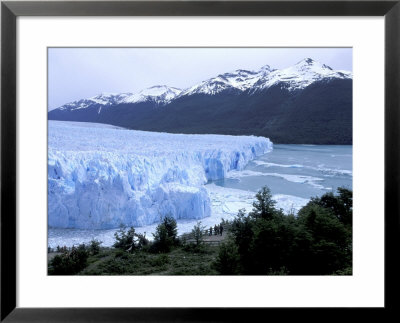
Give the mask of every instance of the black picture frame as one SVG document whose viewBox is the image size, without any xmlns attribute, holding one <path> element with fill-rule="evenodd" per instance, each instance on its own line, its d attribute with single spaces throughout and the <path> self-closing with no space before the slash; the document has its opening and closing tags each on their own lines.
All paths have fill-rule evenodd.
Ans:
<svg viewBox="0 0 400 323">
<path fill-rule="evenodd" d="M 349 319 L 349 314 L 362 314 L 381 321 L 388 315 L 397 311 L 398 304 L 399 276 L 397 262 L 400 252 L 399 230 L 400 226 L 399 211 L 400 151 L 399 147 L 400 95 L 400 0 L 388 1 L 274 1 L 263 0 L 259 1 L 77 1 L 2 1 L 1 6 L 1 287 L 1 322 L 128 322 L 201 322 L 205 321 L 222 322 L 266 320 L 266 315 L 277 314 L 282 321 L 287 315 L 296 315 L 297 320 L 307 316 L 308 320 L 327 318 L 341 318 L 344 312 Z M 334 308 L 318 309 L 319 315 L 309 312 L 317 309 L 284 308 L 131 308 L 16 308 L 16 188 L 16 133 L 16 19 L 20 16 L 384 16 L 385 24 L 385 200 L 385 308 L 360 308 L 346 309 Z"/>
</svg>

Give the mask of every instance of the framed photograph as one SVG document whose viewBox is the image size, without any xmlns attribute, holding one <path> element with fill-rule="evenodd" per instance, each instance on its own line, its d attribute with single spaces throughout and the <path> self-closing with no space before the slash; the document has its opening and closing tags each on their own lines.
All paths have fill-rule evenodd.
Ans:
<svg viewBox="0 0 400 323">
<path fill-rule="evenodd" d="M 396 308 L 393 292 L 399 287 L 395 263 L 398 252 L 399 105 L 400 5 L 397 1 L 142 1 L 44 2 L 4 1 L 1 6 L 2 37 L 1 144 L 1 321 L 11 322 L 32 320 L 61 322 L 102 321 L 234 321 L 278 311 L 285 316 L 316 308 L 343 315 L 331 309 L 368 309 L 368 316 L 393 314 Z"/>
</svg>

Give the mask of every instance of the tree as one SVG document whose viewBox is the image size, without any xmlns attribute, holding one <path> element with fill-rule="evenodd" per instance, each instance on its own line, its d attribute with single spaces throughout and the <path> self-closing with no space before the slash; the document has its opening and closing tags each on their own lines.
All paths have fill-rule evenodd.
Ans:
<svg viewBox="0 0 400 323">
<path fill-rule="evenodd" d="M 127 232 L 125 226 L 121 225 L 120 229 L 116 232 L 114 234 L 115 240 L 116 240 L 113 246 L 115 248 L 121 249 L 132 253 L 136 249 L 135 242 L 134 237 L 135 239 L 135 230 L 132 226 Z"/>
<path fill-rule="evenodd" d="M 289 272 L 291 268 L 292 258 L 295 253 L 296 247 L 296 219 L 292 216 L 287 216 L 280 212 L 276 212 L 271 219 L 267 219 L 259 218 L 253 226 L 254 238 L 249 252 L 253 260 L 250 272 L 253 274 L 268 274 L 281 272 L 284 267 Z"/>
<path fill-rule="evenodd" d="M 299 211 L 298 218 L 299 224 L 302 229 L 303 236 L 307 235 L 307 249 L 298 250 L 297 255 L 304 261 L 298 262 L 296 271 L 302 274 L 332 274 L 337 271 L 351 266 L 351 234 L 330 208 L 325 208 L 311 202 Z"/>
<path fill-rule="evenodd" d="M 156 227 L 156 231 L 153 235 L 154 239 L 153 243 L 151 247 L 151 251 L 156 252 L 169 252 L 173 246 L 174 246 L 178 243 L 177 234 L 177 224 L 175 219 L 169 214 L 163 218 L 160 224 Z"/>
<path fill-rule="evenodd" d="M 251 217 L 257 218 L 270 219 L 273 215 L 276 210 L 275 208 L 276 202 L 272 199 L 272 195 L 270 190 L 268 187 L 264 186 L 255 196 L 257 200 L 253 204 L 253 210 L 250 214 Z"/>
<path fill-rule="evenodd" d="M 205 231 L 206 226 L 202 226 L 201 223 L 201 221 L 198 221 L 194 227 L 191 232 L 195 241 L 195 246 L 198 248 L 202 245 L 203 241 L 204 229 Z"/>
<path fill-rule="evenodd" d="M 338 194 L 339 195 L 335 195 L 331 192 L 325 194 L 320 197 L 315 197 L 311 199 L 311 202 L 320 206 L 326 208 L 330 209 L 338 219 L 342 223 L 352 228 L 352 191 L 342 187 L 337 188 Z"/>
<path fill-rule="evenodd" d="M 173 244 L 177 244 L 178 240 L 177 237 L 178 233 L 177 228 L 177 223 L 175 219 L 173 218 L 171 214 L 168 214 L 168 215 L 164 217 L 162 222 L 164 225 L 166 229 L 167 233 L 167 235 L 169 238 L 173 243 Z"/>
<path fill-rule="evenodd" d="M 319 275 L 346 274 L 352 272 L 352 232 L 351 228 L 352 208 L 352 191 L 345 189 L 338 189 L 338 196 L 330 193 L 314 198 L 298 212 L 297 217 L 293 214 L 285 215 L 282 210 L 275 209 L 275 203 L 268 188 L 265 187 L 257 193 L 253 211 L 247 217 L 244 210 L 240 210 L 236 217 L 231 223 L 229 231 L 229 245 L 222 245 L 216 262 L 216 269 L 220 272 L 228 273 L 235 271 L 241 274 L 264 274 Z"/>
<path fill-rule="evenodd" d="M 352 227 L 352 205 L 353 207 L 352 198 L 352 191 L 343 187 L 339 187 L 337 190 L 339 194 L 339 199 L 341 202 L 342 206 L 343 214 L 339 215 L 338 217 L 341 222 Z"/>
<path fill-rule="evenodd" d="M 100 246 L 102 242 L 94 239 L 92 241 L 91 239 L 89 246 L 89 250 L 92 255 L 97 255 L 100 251 Z"/>
<path fill-rule="evenodd" d="M 173 240 L 168 236 L 168 232 L 166 226 L 162 223 L 156 227 L 156 231 L 153 235 L 154 239 L 151 249 L 151 251 L 156 252 L 169 252 L 171 247 L 173 244 Z"/>
<path fill-rule="evenodd" d="M 251 255 L 249 252 L 254 237 L 253 226 L 257 218 L 247 216 L 244 209 L 240 209 L 238 213 L 233 221 L 229 231 L 234 242 L 237 247 L 241 264 L 242 270 L 246 272 L 247 268 L 251 267 L 252 260 Z"/>
<path fill-rule="evenodd" d="M 135 235 L 137 238 L 136 242 L 137 248 L 141 250 L 146 248 L 148 247 L 150 242 L 146 237 L 146 233 L 142 234 L 138 233 L 135 233 Z"/>
</svg>

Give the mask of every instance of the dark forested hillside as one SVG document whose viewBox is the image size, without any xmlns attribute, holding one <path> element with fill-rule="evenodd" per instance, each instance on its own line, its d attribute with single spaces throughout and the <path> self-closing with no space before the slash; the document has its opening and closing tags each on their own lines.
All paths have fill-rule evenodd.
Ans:
<svg viewBox="0 0 400 323">
<path fill-rule="evenodd" d="M 352 79 L 327 79 L 312 84 L 302 90 L 288 91 L 286 83 L 280 83 L 261 91 L 253 92 L 224 91 L 215 95 L 199 94 L 178 97 L 167 105 L 160 106 L 152 102 L 145 102 L 104 107 L 94 105 L 85 109 L 78 109 L 71 111 L 58 109 L 49 112 L 49 120 L 58 120 L 94 122 L 111 124 L 138 130 L 157 131 L 176 133 L 202 133 L 244 135 L 255 135 L 269 137 L 274 143 L 311 144 L 352 144 Z"/>
</svg>

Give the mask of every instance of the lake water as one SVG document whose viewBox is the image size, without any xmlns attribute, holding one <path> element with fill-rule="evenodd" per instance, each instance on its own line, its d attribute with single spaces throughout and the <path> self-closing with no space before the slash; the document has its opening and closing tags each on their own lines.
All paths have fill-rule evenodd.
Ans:
<svg viewBox="0 0 400 323">
<path fill-rule="evenodd" d="M 292 145 L 274 145 L 274 150 L 270 153 L 264 155 L 249 163 L 243 171 L 230 173 L 227 178 L 213 182 L 219 186 L 244 190 L 258 191 L 261 187 L 265 185 L 269 187 L 273 194 L 280 194 L 291 195 L 309 199 L 310 197 L 319 196 L 329 191 L 334 191 L 341 186 L 352 189 L 352 146 Z"/>
<path fill-rule="evenodd" d="M 224 219 L 229 220 L 233 219 L 239 210 L 244 208 L 247 212 L 251 211 L 255 193 L 264 186 L 268 186 L 271 190 L 273 197 L 277 202 L 277 207 L 287 212 L 299 209 L 306 204 L 311 197 L 318 196 L 331 191 L 335 192 L 338 187 L 344 187 L 352 189 L 352 146 L 292 145 L 274 145 L 273 151 L 257 158 L 251 162 L 241 171 L 230 172 L 225 179 L 211 182 L 205 185 L 211 199 L 212 215 L 201 220 L 203 225 L 210 227 Z M 66 245 L 70 246 L 81 243 L 86 243 L 93 239 L 101 240 L 104 246 L 111 246 L 114 241 L 114 233 L 117 229 L 107 230 L 53 229 L 49 229 L 48 236 L 48 245 L 53 247 Z M 196 220 L 178 220 L 178 234 L 189 232 L 197 222 Z M 155 231 L 157 224 L 136 228 L 136 232 L 146 233 L 148 238 L 152 238 L 151 233 Z"/>
</svg>

